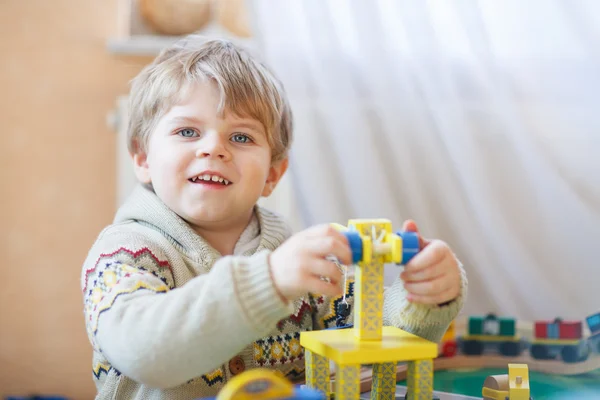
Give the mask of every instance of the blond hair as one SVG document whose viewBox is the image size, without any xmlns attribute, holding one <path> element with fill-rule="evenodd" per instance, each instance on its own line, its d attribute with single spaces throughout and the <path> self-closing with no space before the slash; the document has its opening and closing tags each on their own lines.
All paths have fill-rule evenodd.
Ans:
<svg viewBox="0 0 600 400">
<path fill-rule="evenodd" d="M 147 66 L 132 80 L 129 101 L 129 122 L 127 138 L 129 153 L 146 152 L 149 138 L 159 119 L 185 95 L 186 89 L 196 82 L 209 79 L 215 83 L 220 93 L 218 113 L 231 112 L 237 116 L 253 118 L 263 124 L 272 153 L 272 161 L 278 161 L 286 158 L 292 139 L 292 113 L 282 84 L 266 66 L 259 62 L 246 51 L 226 40 L 208 40 L 198 35 L 191 35 L 161 52 L 152 63 Z"/>
</svg>

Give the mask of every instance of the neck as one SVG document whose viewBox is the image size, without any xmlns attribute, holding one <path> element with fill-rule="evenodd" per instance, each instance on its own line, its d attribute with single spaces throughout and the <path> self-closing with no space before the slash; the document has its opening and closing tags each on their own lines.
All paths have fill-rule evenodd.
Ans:
<svg viewBox="0 0 600 400">
<path fill-rule="evenodd" d="M 230 221 L 225 224 L 221 223 L 212 225 L 193 226 L 193 229 L 211 246 L 223 256 L 229 255 L 233 255 L 236 243 L 237 243 L 241 235 L 248 225 L 252 217 L 253 209 L 247 215 L 234 221 Z"/>
</svg>

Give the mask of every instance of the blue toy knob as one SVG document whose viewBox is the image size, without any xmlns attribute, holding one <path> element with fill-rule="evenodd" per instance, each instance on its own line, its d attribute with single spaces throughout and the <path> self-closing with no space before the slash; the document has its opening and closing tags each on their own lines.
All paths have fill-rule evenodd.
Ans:
<svg viewBox="0 0 600 400">
<path fill-rule="evenodd" d="M 349 243 L 352 253 L 352 264 L 356 264 L 362 260 L 363 256 L 363 251 L 362 240 L 358 232 L 354 231 L 345 231 L 341 233 L 343 233 L 346 237 Z"/>
<path fill-rule="evenodd" d="M 402 261 L 397 265 L 405 265 L 420 251 L 419 246 L 419 238 L 416 232 L 403 231 L 399 231 L 395 233 L 402 238 Z"/>
</svg>

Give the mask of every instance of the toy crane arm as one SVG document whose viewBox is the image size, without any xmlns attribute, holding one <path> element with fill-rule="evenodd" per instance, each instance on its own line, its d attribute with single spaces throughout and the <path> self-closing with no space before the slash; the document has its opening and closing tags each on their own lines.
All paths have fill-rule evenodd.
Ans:
<svg viewBox="0 0 600 400">
<path fill-rule="evenodd" d="M 407 294 L 402 280 L 398 277 L 391 286 L 382 291 L 382 324 L 388 326 L 395 326 L 432 341 L 439 342 L 451 321 L 455 319 L 462 307 L 467 282 L 464 270 L 460 264 L 462 284 L 461 295 L 456 299 L 442 306 L 411 303 L 407 301 Z M 334 226 L 346 236 L 352 250 L 353 263 L 359 264 L 359 268 L 370 265 L 374 261 L 389 264 L 405 265 L 420 252 L 418 234 L 414 232 L 398 231 L 394 233 L 391 229 L 391 223 L 386 220 L 377 220 L 361 221 L 351 220 L 348 228 L 340 225 Z M 362 299 L 355 299 L 355 303 L 367 300 L 363 294 Z M 370 268 L 364 268 L 357 273 L 366 273 Z M 353 308 L 355 313 L 360 304 L 355 304 Z M 370 302 L 369 307 L 381 305 Z M 372 274 L 369 280 L 378 279 Z M 383 269 L 378 269 L 379 273 L 383 274 Z"/>
</svg>

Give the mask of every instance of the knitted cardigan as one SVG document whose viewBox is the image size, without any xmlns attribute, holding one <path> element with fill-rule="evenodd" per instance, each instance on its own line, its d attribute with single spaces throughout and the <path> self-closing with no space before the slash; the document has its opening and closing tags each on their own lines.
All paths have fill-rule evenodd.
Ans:
<svg viewBox="0 0 600 400">
<path fill-rule="evenodd" d="M 336 308 L 341 299 L 309 294 L 287 305 L 277 296 L 266 257 L 291 235 L 289 229 L 279 216 L 256 205 L 252 221 L 238 240 L 233 256 L 222 256 L 189 227 L 187 223 L 172 211 L 149 189 L 139 186 L 117 213 L 113 223 L 102 231 L 90 250 L 83 266 L 81 283 L 87 332 L 93 348 L 93 376 L 97 389 L 97 399 L 191 399 L 215 395 L 233 375 L 250 368 L 265 367 L 276 369 L 292 381 L 304 378 L 303 350 L 299 344 L 300 332 L 335 326 Z M 399 327 L 436 343 L 461 309 L 466 291 L 467 281 L 462 266 L 462 291 L 458 298 L 443 307 L 408 303 L 401 280 L 397 279 L 384 295 L 384 324 Z M 353 300 L 353 281 L 347 281 L 346 298 L 351 305 Z"/>
</svg>

